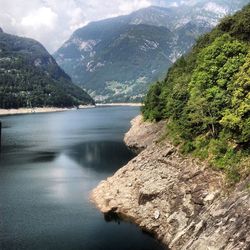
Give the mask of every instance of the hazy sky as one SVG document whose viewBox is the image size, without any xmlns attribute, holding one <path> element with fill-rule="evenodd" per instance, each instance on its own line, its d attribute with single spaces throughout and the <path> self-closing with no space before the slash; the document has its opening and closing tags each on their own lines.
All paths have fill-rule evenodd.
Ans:
<svg viewBox="0 0 250 250">
<path fill-rule="evenodd" d="M 0 27 L 2 27 L 5 32 L 33 38 L 39 41 L 51 52 L 60 47 L 65 40 L 67 40 L 74 30 L 86 24 L 91 21 L 98 20 L 123 14 L 127 14 L 135 10 L 152 5 L 166 6 L 167 3 L 175 1 L 173 0 L 107 0 L 109 1 L 101 0 L 0 0 Z"/>
</svg>

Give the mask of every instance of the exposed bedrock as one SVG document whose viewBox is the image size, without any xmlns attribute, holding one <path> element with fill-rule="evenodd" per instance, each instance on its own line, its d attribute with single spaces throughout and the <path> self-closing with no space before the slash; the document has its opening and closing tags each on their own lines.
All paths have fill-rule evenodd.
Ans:
<svg viewBox="0 0 250 250">
<path fill-rule="evenodd" d="M 197 160 L 180 155 L 176 148 L 166 141 L 156 142 L 164 127 L 163 124 L 155 124 L 143 123 L 141 117 L 137 117 L 132 122 L 132 127 L 125 137 L 126 144 L 133 148 L 145 148 L 140 154 L 119 170 L 113 176 L 102 182 L 92 192 L 92 200 L 103 213 L 113 212 L 135 223 L 152 234 L 171 249 L 211 249 L 220 249 L 245 250 L 250 249 L 250 191 L 247 185 L 250 181 L 249 177 L 232 190 L 226 189 L 223 174 L 213 170 Z"/>
</svg>

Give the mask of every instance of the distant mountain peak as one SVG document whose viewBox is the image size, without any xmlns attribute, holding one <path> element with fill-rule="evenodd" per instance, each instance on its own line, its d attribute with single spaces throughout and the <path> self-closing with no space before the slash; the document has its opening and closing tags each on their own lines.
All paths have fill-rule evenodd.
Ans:
<svg viewBox="0 0 250 250">
<path fill-rule="evenodd" d="M 3 30 L 0 26 L 0 33 L 3 33 Z"/>
<path fill-rule="evenodd" d="M 151 25 L 156 26 L 164 26 L 169 28 L 169 19 L 171 15 L 172 12 L 171 9 L 157 6 L 149 6 L 149 7 L 141 9 L 130 14 L 129 17 L 130 21 L 129 23 L 134 25 L 143 24 Z"/>
</svg>

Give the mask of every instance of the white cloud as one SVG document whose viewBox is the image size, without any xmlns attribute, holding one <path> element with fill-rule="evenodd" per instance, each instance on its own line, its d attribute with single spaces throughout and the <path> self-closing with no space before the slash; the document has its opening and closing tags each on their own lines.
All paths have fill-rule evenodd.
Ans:
<svg viewBox="0 0 250 250">
<path fill-rule="evenodd" d="M 51 29 L 54 28 L 57 18 L 58 17 L 56 13 L 53 12 L 50 8 L 46 7 L 42 7 L 35 11 L 22 18 L 21 23 L 21 25 L 31 27 L 35 29 L 46 27 Z"/>
<path fill-rule="evenodd" d="M 72 32 L 90 22 L 120 15 L 127 14 L 135 10 L 149 6 L 156 0 L 110 0 L 108 1 L 96 0 L 34 0 L 30 1 L 26 0 L 0 0 L 0 26 L 6 32 L 14 34 L 33 38 L 39 41 L 51 52 L 52 52 L 63 44 L 64 41 L 68 39 Z"/>
<path fill-rule="evenodd" d="M 123 13 L 127 13 L 131 12 L 136 9 L 147 7 L 151 5 L 152 3 L 150 1 L 144 0 L 139 0 L 135 1 L 122 1 L 120 5 L 119 6 L 119 10 Z"/>
<path fill-rule="evenodd" d="M 90 22 L 116 16 L 127 14 L 135 10 L 153 5 L 168 6 L 168 4 L 179 0 L 111 0 L 107 1 L 99 0 L 34 0 L 30 1 L 26 0 L 0 0 L 0 27 L 2 27 L 5 32 L 33 38 L 41 42 L 51 53 L 62 45 L 64 41 L 68 39 L 72 32 Z"/>
</svg>

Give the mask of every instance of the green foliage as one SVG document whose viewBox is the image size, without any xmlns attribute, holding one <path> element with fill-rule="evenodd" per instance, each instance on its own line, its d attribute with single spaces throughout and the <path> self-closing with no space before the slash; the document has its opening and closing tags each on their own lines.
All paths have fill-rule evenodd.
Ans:
<svg viewBox="0 0 250 250">
<path fill-rule="evenodd" d="M 221 31 L 228 33 L 234 37 L 241 40 L 249 41 L 250 39 L 250 17 L 249 19 L 250 13 L 250 9 L 248 4 L 246 7 L 244 7 L 242 11 L 240 11 L 233 16 L 231 16 L 224 18 L 218 27 Z"/>
<path fill-rule="evenodd" d="M 231 181 L 238 181 L 244 169 L 250 169 L 243 163 L 249 156 L 250 134 L 250 48 L 249 44 L 250 40 L 250 5 L 249 5 L 232 17 L 225 18 L 211 33 L 205 35 L 199 39 L 191 52 L 177 61 L 169 70 L 166 79 L 162 82 L 154 86 L 148 93 L 143 110 L 145 119 L 155 120 L 164 119 L 168 119 L 168 136 L 172 139 L 175 144 L 179 144 L 182 153 L 191 153 L 195 156 L 208 161 L 214 166 L 225 171 Z M 153 115 L 157 113 L 157 119 Z"/>
<path fill-rule="evenodd" d="M 144 114 L 144 118 L 151 121 L 158 121 L 161 119 L 162 115 L 162 113 L 161 112 L 163 103 L 162 103 L 160 98 L 161 92 L 161 84 L 158 82 L 151 86 L 147 95 L 145 98 L 145 106 L 142 107 L 142 111 Z"/>
<path fill-rule="evenodd" d="M 222 124 L 226 131 L 228 131 L 233 139 L 238 143 L 248 143 L 250 136 L 250 55 L 249 53 L 244 64 L 240 69 L 239 73 L 235 75 L 235 79 L 230 83 L 228 87 L 231 93 L 230 104 L 228 108 L 224 111 L 224 115 L 220 122 Z"/>
<path fill-rule="evenodd" d="M 221 130 L 221 125 L 220 120 L 222 119 L 225 108 L 229 105 L 231 93 L 228 89 L 228 87 L 234 79 L 233 78 L 245 61 L 245 59 L 247 52 L 247 46 L 242 42 L 233 39 L 228 35 L 223 35 L 215 40 L 212 44 L 200 51 L 198 58 L 198 65 L 193 72 L 191 80 L 189 84 L 189 89 L 190 97 L 186 107 L 186 112 L 188 113 L 189 125 L 197 127 L 194 136 L 196 136 L 202 133 L 209 133 L 212 137 L 216 137 Z"/>
<path fill-rule="evenodd" d="M 4 33 L 0 33 L 0 108 L 10 109 L 8 108 L 33 107 L 53 106 L 60 107 L 70 107 L 81 104 L 94 103 L 90 96 L 77 86 L 73 85 L 70 78 L 58 66 L 55 61 L 39 43 L 33 40 L 10 35 Z"/>
</svg>

